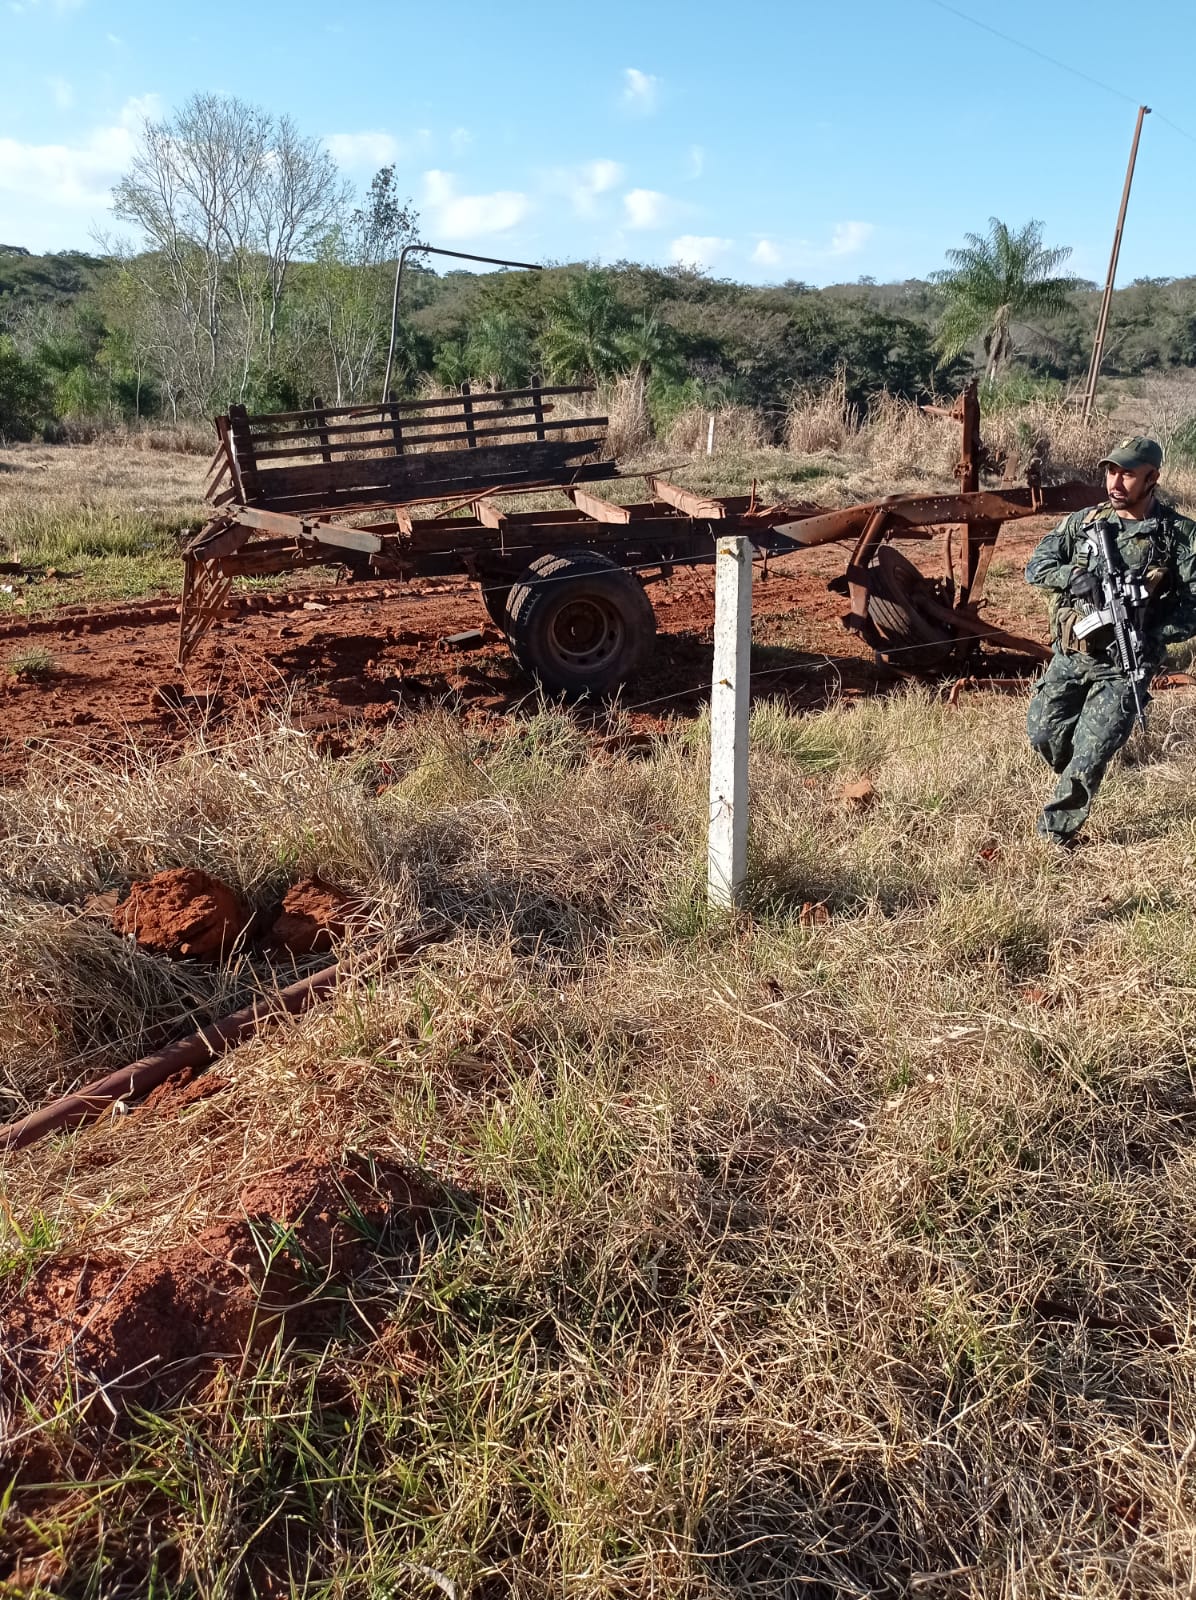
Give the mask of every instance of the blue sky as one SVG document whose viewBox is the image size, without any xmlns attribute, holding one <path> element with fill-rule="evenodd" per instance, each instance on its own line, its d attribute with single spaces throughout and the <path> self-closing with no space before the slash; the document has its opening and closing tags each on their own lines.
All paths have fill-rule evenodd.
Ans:
<svg viewBox="0 0 1196 1600">
<path fill-rule="evenodd" d="M 1076 271 L 1103 280 L 1137 102 L 1150 103 L 1118 277 L 1196 273 L 1196 108 L 1191 91 L 1196 25 L 1193 0 L 1162 0 L 1132 15 L 1111 0 L 1007 0 L 998 11 L 975 0 L 951 4 L 1110 86 L 1101 89 L 975 27 L 935 0 L 603 0 L 391 0 L 204 0 L 202 5 L 143 0 L 0 0 L 0 241 L 39 250 L 92 246 L 96 230 L 111 230 L 107 192 L 127 163 L 145 115 L 163 116 L 196 90 L 235 94 L 293 118 L 304 132 L 325 139 L 348 177 L 364 188 L 376 167 L 392 160 L 430 243 L 532 260 L 683 260 L 744 281 L 891 279 L 924 275 L 943 264 L 944 251 L 996 215 L 1012 224 L 1042 218 L 1048 243 L 1073 245 Z"/>
</svg>

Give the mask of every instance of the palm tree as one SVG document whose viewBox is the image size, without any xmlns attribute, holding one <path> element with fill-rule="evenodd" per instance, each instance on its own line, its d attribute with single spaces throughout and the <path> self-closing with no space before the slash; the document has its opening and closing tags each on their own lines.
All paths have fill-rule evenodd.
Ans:
<svg viewBox="0 0 1196 1600">
<path fill-rule="evenodd" d="M 461 384 L 473 376 L 465 342 L 459 339 L 447 339 L 436 348 L 434 359 L 435 376 L 442 384 L 452 389 L 459 389 Z"/>
<path fill-rule="evenodd" d="M 1047 248 L 1042 245 L 1042 223 L 1033 219 L 1014 231 L 993 216 L 988 235 L 966 234 L 966 247 L 947 251 L 950 268 L 931 275 L 941 287 L 946 303 L 938 334 L 938 345 L 947 358 L 958 356 L 981 334 L 987 363 L 986 380 L 993 383 L 1013 352 L 1013 326 L 1029 317 L 1053 314 L 1063 309 L 1079 280 L 1070 276 L 1056 276 L 1056 270 L 1071 256 L 1071 247 Z"/>
<path fill-rule="evenodd" d="M 497 311 L 482 315 L 475 324 L 465 345 L 464 356 L 472 377 L 480 377 L 492 390 L 515 388 L 526 382 L 532 363 L 531 347 L 526 331 L 509 313 Z"/>
<path fill-rule="evenodd" d="M 616 345 L 623 364 L 631 371 L 646 375 L 666 361 L 669 353 L 667 335 L 662 332 L 656 314 L 644 311 L 623 328 L 616 338 Z"/>
<path fill-rule="evenodd" d="M 570 280 L 550 305 L 548 323 L 540 339 L 540 350 L 546 371 L 554 380 L 568 382 L 596 381 L 626 369 L 629 363 L 620 345 L 627 319 L 608 274 L 592 268 Z"/>
</svg>

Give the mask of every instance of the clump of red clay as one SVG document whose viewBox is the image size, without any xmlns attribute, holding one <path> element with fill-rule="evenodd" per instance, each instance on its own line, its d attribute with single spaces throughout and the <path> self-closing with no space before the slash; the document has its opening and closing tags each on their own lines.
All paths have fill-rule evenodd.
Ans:
<svg viewBox="0 0 1196 1600">
<path fill-rule="evenodd" d="M 299 881 L 288 890 L 267 939 L 267 948 L 297 956 L 331 949 L 334 943 L 344 937 L 355 916 L 360 917 L 364 908 L 361 898 L 314 875 Z"/>
<path fill-rule="evenodd" d="M 58 1258 L 44 1265 L 21 1294 L 0 1311 L 0 1387 L 12 1404 L 14 1388 L 39 1405 L 68 1393 L 115 1408 L 129 1404 L 156 1405 L 179 1396 L 221 1358 L 237 1359 L 266 1345 L 285 1322 L 287 1339 L 306 1340 L 335 1333 L 345 1313 L 346 1298 L 335 1290 L 359 1276 L 379 1247 L 388 1255 L 419 1253 L 421 1235 L 433 1225 L 433 1209 L 445 1200 L 422 1180 L 397 1165 L 359 1158 L 337 1165 L 300 1158 L 247 1186 L 240 1195 L 240 1217 L 207 1228 L 191 1241 L 139 1262 L 108 1252 Z"/>
<path fill-rule="evenodd" d="M 175 959 L 217 960 L 232 947 L 238 935 L 250 923 L 250 913 L 234 889 L 196 867 L 170 869 L 133 885 L 129 895 L 113 912 L 112 925 L 118 933 L 131 936 L 145 950 Z"/>
</svg>

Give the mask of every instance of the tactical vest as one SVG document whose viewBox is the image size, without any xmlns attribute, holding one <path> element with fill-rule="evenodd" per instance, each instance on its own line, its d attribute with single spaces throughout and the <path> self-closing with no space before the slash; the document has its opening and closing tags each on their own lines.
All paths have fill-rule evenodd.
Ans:
<svg viewBox="0 0 1196 1600">
<path fill-rule="evenodd" d="M 1154 514 L 1140 523 L 1140 532 L 1128 543 L 1117 540 L 1117 548 L 1128 569 L 1143 577 L 1152 600 L 1162 593 L 1172 575 L 1176 547 L 1175 524 L 1178 514 L 1174 508 L 1158 501 Z M 1064 593 L 1059 595 L 1052 609 L 1052 634 L 1063 654 L 1088 653 L 1104 657 L 1106 650 L 1088 651 L 1085 640 L 1077 640 L 1074 633 L 1075 623 L 1092 609 Z M 1087 570 L 1091 566 L 1093 552 L 1086 536 L 1093 525 L 1103 520 L 1117 517 L 1110 501 L 1085 512 L 1076 534 L 1076 546 L 1071 563 L 1073 568 Z M 1144 631 L 1146 619 L 1144 614 L 1133 619 L 1138 628 Z"/>
</svg>

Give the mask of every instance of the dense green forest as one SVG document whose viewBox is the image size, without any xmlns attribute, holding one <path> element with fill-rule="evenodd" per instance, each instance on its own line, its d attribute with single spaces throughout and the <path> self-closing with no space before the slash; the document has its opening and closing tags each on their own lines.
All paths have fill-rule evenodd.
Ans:
<svg viewBox="0 0 1196 1600">
<path fill-rule="evenodd" d="M 535 373 L 566 380 L 603 380 L 637 368 L 645 374 L 649 407 L 658 426 L 684 405 L 744 404 L 779 419 L 793 393 L 845 373 L 849 400 L 860 405 L 880 389 L 915 398 L 954 390 L 981 358 L 979 351 L 945 362 L 935 345 L 943 299 L 938 285 L 919 280 L 887 285 L 864 281 L 815 289 L 796 281 L 769 287 L 746 286 L 682 268 L 658 268 L 623 262 L 599 271 L 581 264 L 550 267 L 541 272 L 437 272 L 408 261 L 391 386 L 401 393 L 468 380 L 492 386 L 519 385 Z M 331 403 L 379 396 L 389 333 L 393 262 L 295 262 L 272 340 L 205 386 L 172 382 L 138 296 L 134 270 L 144 259 L 115 259 L 74 252 L 43 256 L 0 245 L 0 433 L 18 439 L 63 423 L 202 416 L 236 399 L 259 411 L 302 405 L 318 392 Z M 1196 278 L 1138 281 L 1115 292 L 1104 372 L 1113 377 L 1196 364 Z M 1071 291 L 1064 311 L 1020 332 L 1011 371 L 1067 385 L 1085 374 L 1100 294 L 1087 285 Z"/>
<path fill-rule="evenodd" d="M 197 94 L 168 123 L 146 123 L 137 155 L 112 194 L 112 213 L 136 242 L 107 254 L 34 255 L 17 245 L 0 245 L 0 437 L 56 436 L 66 427 L 206 417 L 236 401 L 260 411 L 380 399 L 388 364 L 395 265 L 401 249 L 419 239 L 419 216 L 397 190 L 394 167 L 382 167 L 364 196 L 355 196 L 325 149 L 282 118 L 228 97 Z M 1070 251 L 1044 243 L 1039 222 L 1012 227 L 992 217 L 987 234 L 971 234 L 931 279 L 891 283 L 743 285 L 681 266 L 553 264 L 540 271 L 433 271 L 443 257 L 410 256 L 405 274 L 389 387 L 402 394 L 469 381 L 492 388 L 520 386 L 531 378 L 602 383 L 629 373 L 657 430 L 685 407 L 749 406 L 777 433 L 793 395 L 835 381 L 855 407 L 881 391 L 915 399 L 949 393 L 977 369 L 995 385 L 1065 388 L 1086 373 L 1099 298 L 1097 287 L 1057 273 Z M 1137 281 L 1114 296 L 1104 370 L 1111 377 L 1196 364 L 1196 278 Z"/>
</svg>

